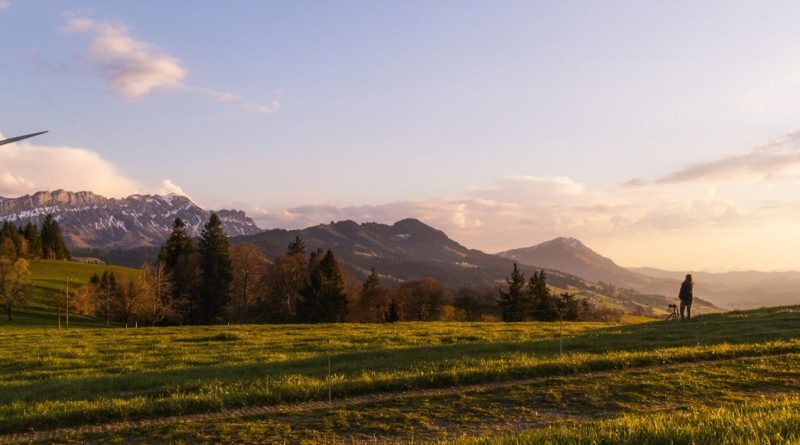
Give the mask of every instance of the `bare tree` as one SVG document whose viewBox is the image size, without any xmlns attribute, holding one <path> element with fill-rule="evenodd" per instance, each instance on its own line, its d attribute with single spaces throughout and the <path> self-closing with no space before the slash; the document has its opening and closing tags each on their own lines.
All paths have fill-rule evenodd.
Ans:
<svg viewBox="0 0 800 445">
<path fill-rule="evenodd" d="M 233 268 L 233 279 L 231 285 L 231 299 L 229 307 L 229 312 L 232 318 L 237 321 L 252 321 L 253 315 L 253 307 L 257 301 L 259 288 L 266 274 L 269 262 L 259 248 L 250 242 L 230 247 L 230 256 Z"/>
<path fill-rule="evenodd" d="M 172 299 L 172 294 L 173 284 L 164 264 L 160 262 L 153 267 L 147 266 L 143 267 L 141 276 L 142 290 L 142 313 L 144 317 L 152 326 L 174 316 L 175 311 L 174 303 Z"/>
</svg>

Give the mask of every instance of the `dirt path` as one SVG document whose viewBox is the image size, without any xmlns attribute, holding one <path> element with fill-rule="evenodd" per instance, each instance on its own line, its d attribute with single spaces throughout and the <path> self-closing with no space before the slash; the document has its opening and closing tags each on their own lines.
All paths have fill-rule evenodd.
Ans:
<svg viewBox="0 0 800 445">
<path fill-rule="evenodd" d="M 440 388 L 381 393 L 337 399 L 333 399 L 330 404 L 326 401 L 315 401 L 237 408 L 204 413 L 179 415 L 146 419 L 118 421 L 100 424 L 0 435 L 0 444 L 22 442 L 44 441 L 68 435 L 111 432 L 140 427 L 163 425 L 178 422 L 204 421 L 235 418 L 245 418 L 280 413 L 317 410 L 355 405 L 370 404 L 407 398 L 449 396 L 470 392 L 482 392 L 509 387 L 543 383 L 551 380 L 599 377 L 623 372 L 625 373 L 667 369 L 680 369 L 690 367 L 731 362 L 751 358 L 775 357 L 782 354 L 770 354 L 722 359 L 652 365 L 600 371 L 550 376 Z"/>
</svg>

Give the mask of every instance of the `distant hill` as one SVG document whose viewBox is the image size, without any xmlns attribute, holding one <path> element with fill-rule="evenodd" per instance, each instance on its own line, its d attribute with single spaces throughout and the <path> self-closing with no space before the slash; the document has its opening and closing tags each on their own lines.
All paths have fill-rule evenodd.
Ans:
<svg viewBox="0 0 800 445">
<path fill-rule="evenodd" d="M 160 245 L 170 233 L 173 220 L 178 217 L 185 221 L 190 234 L 197 237 L 211 213 L 192 202 L 188 197 L 172 194 L 163 196 L 155 195 L 133 195 L 123 199 L 107 198 L 88 192 L 73 192 L 58 190 L 53 192 L 41 192 L 16 198 L 0 198 L 0 221 L 9 221 L 20 225 L 31 221 L 40 225 L 46 214 L 52 213 L 60 223 L 69 249 L 132 249 Z M 223 228 L 230 236 L 254 234 L 260 231 L 254 222 L 241 211 L 221 209 L 218 213 L 223 223 Z"/>
<path fill-rule="evenodd" d="M 614 261 L 597 253 L 586 246 L 580 241 L 574 238 L 567 238 L 561 237 L 534 246 L 510 250 L 498 253 L 502 257 L 511 259 L 524 264 L 555 269 L 579 276 L 590 281 L 603 282 L 638 290 L 651 288 L 655 278 L 643 275 L 617 265 Z"/>
<path fill-rule="evenodd" d="M 497 255 L 525 264 L 555 269 L 593 281 L 611 284 L 647 294 L 660 294 L 672 298 L 676 297 L 685 273 L 693 273 L 695 281 L 695 296 L 709 301 L 721 307 L 731 309 L 741 309 L 796 304 L 800 302 L 800 272 L 763 272 L 751 271 L 747 272 L 713 273 L 687 271 L 683 272 L 669 271 L 651 268 L 625 268 L 585 246 L 581 241 L 573 238 L 558 238 L 534 246 L 501 252 Z"/>
<path fill-rule="evenodd" d="M 748 309 L 771 306 L 795 305 L 800 303 L 800 272 L 789 271 L 781 272 L 741 271 L 720 273 L 698 272 L 691 271 L 695 283 L 695 294 L 710 300 L 722 307 L 733 309 Z M 635 272 L 655 278 L 662 282 L 667 281 L 673 290 L 680 282 L 684 272 L 675 272 L 652 268 L 631 268 Z"/>
<path fill-rule="evenodd" d="M 451 239 L 443 232 L 414 219 L 404 219 L 391 225 L 372 223 L 359 224 L 351 220 L 319 225 L 300 230 L 272 229 L 253 235 L 232 238 L 233 243 L 251 242 L 256 245 L 271 259 L 284 254 L 287 246 L 297 235 L 303 239 L 309 251 L 315 249 L 332 249 L 356 278 L 363 279 L 372 267 L 388 281 L 400 282 L 428 277 L 433 277 L 449 287 L 496 287 L 503 284 L 513 268 L 514 260 L 467 248 Z M 638 307 L 653 308 L 657 313 L 674 300 L 659 296 L 645 295 L 634 292 L 615 292 L 576 275 L 545 264 L 523 265 L 522 269 L 528 276 L 541 267 L 549 272 L 549 284 L 561 289 L 566 289 L 607 305 L 633 311 Z M 712 306 L 701 303 L 706 309 L 713 310 Z"/>
</svg>

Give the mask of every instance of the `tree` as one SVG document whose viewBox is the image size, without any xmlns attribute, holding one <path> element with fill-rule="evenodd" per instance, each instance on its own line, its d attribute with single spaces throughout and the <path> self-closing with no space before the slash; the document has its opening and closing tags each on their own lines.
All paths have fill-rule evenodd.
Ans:
<svg viewBox="0 0 800 445">
<path fill-rule="evenodd" d="M 384 317 L 384 321 L 390 323 L 396 322 L 400 321 L 402 317 L 400 305 L 396 299 L 392 299 L 389 304 L 385 312 Z"/>
<path fill-rule="evenodd" d="M 94 309 L 97 316 L 105 318 L 107 325 L 115 316 L 115 300 L 119 291 L 117 283 L 117 278 L 115 274 L 105 270 L 99 280 L 95 281 L 93 276 L 91 285 L 95 286 L 94 295 Z"/>
<path fill-rule="evenodd" d="M 23 230 L 23 234 L 28 243 L 28 254 L 31 259 L 35 259 L 42 258 L 43 254 L 42 249 L 42 241 L 36 225 L 29 221 L 25 226 Z"/>
<path fill-rule="evenodd" d="M 362 284 L 361 288 L 359 304 L 360 314 L 361 321 L 374 322 L 385 321 L 386 314 L 392 300 L 393 294 L 391 290 L 382 286 L 380 278 L 373 267 L 370 274 Z"/>
<path fill-rule="evenodd" d="M 308 279 L 303 291 L 302 311 L 304 320 L 308 322 L 339 322 L 346 321 L 348 313 L 348 302 L 344 287 L 344 276 L 340 269 L 332 251 L 328 250 L 323 257 L 319 251 L 312 254 Z"/>
<path fill-rule="evenodd" d="M 229 308 L 229 312 L 232 318 L 240 322 L 254 321 L 254 311 L 257 304 L 259 285 L 263 284 L 269 262 L 259 248 L 250 242 L 230 247 L 230 257 L 233 271 L 231 287 L 231 298 Z"/>
<path fill-rule="evenodd" d="M 259 313 L 258 318 L 263 321 L 281 323 L 298 321 L 297 311 L 303 289 L 308 275 L 306 258 L 302 255 L 285 255 L 277 258 L 273 264 L 269 265 L 259 287 L 264 295 L 264 299 L 257 303 Z"/>
<path fill-rule="evenodd" d="M 229 251 L 229 242 L 221 226 L 221 221 L 216 214 L 212 213 L 202 232 L 199 247 L 201 278 L 199 317 L 201 323 L 212 323 L 221 321 L 230 297 L 230 286 L 233 278 L 232 267 Z"/>
<path fill-rule="evenodd" d="M 23 257 L 27 255 L 27 243 L 21 235 L 15 225 L 5 220 L 0 231 L 0 242 L 7 240 L 11 241 L 14 247 L 16 257 Z"/>
<path fill-rule="evenodd" d="M 546 272 L 542 270 L 538 273 L 534 272 L 528 286 L 528 293 L 533 303 L 533 309 L 534 319 L 545 321 L 555 321 L 560 317 L 557 299 L 551 293 L 546 281 Z"/>
<path fill-rule="evenodd" d="M 66 260 L 70 259 L 70 254 L 65 245 L 60 226 L 52 214 L 47 214 L 43 223 L 41 231 L 42 255 L 43 259 L 58 260 Z"/>
<path fill-rule="evenodd" d="M 426 321 L 431 321 L 439 319 L 443 308 L 445 293 L 444 287 L 436 280 L 432 278 L 422 278 L 424 279 L 403 283 L 398 290 L 398 295 L 403 304 L 403 313 L 407 320 Z"/>
<path fill-rule="evenodd" d="M 170 236 L 161 248 L 159 253 L 158 262 L 164 265 L 165 272 L 171 279 L 170 299 L 182 323 L 194 324 L 198 305 L 198 289 L 200 280 L 199 259 L 197 245 L 187 232 L 185 224 L 180 218 L 176 218 L 173 223 L 173 228 Z"/>
<path fill-rule="evenodd" d="M 5 310 L 8 321 L 12 321 L 12 308 L 25 305 L 26 301 L 26 292 L 30 284 L 30 277 L 29 264 L 27 260 L 23 258 L 17 257 L 15 248 L 11 239 L 4 239 L 0 244 L 0 302 Z"/>
<path fill-rule="evenodd" d="M 506 279 L 508 290 L 506 291 L 499 289 L 499 298 L 498 303 L 501 309 L 502 320 L 512 322 L 525 320 L 526 315 L 527 297 L 525 287 L 526 282 L 524 274 L 520 270 L 516 262 L 514 265 L 511 277 Z"/>
<path fill-rule="evenodd" d="M 492 296 L 475 289 L 463 287 L 456 291 L 454 302 L 454 307 L 462 312 L 464 321 L 480 321 L 485 312 L 489 312 L 486 302 L 491 302 Z"/>
<path fill-rule="evenodd" d="M 97 284 L 92 282 L 81 286 L 75 291 L 73 296 L 69 301 L 71 311 L 77 314 L 84 315 L 94 315 L 96 312 L 95 304 L 97 299 Z M 97 278 L 99 284 L 99 278 L 95 274 L 92 278 Z"/>
<path fill-rule="evenodd" d="M 141 311 L 143 302 L 142 299 L 143 294 L 141 285 L 139 281 L 131 278 L 127 278 L 122 285 L 117 288 L 117 292 L 113 293 L 113 303 L 115 316 L 115 320 L 126 324 L 126 325 L 133 322 L 137 313 Z"/>
<path fill-rule="evenodd" d="M 292 256 L 299 255 L 304 256 L 306 251 L 305 243 L 299 235 L 297 235 L 294 241 L 289 244 L 287 248 L 287 255 Z"/>
<path fill-rule="evenodd" d="M 582 306 L 580 301 L 576 299 L 574 295 L 573 295 L 568 292 L 560 294 L 559 310 L 560 308 L 562 319 L 572 321 L 577 321 L 581 319 L 581 312 Z"/>
<path fill-rule="evenodd" d="M 142 313 L 144 321 L 149 322 L 153 327 L 164 320 L 174 316 L 174 306 L 172 298 L 172 284 L 164 263 L 159 262 L 154 266 L 146 266 L 142 268 L 141 278 L 142 286 Z"/>
</svg>

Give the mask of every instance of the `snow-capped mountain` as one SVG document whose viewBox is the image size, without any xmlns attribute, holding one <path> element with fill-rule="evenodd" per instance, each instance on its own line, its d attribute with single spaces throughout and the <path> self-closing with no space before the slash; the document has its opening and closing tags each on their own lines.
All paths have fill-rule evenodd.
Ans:
<svg viewBox="0 0 800 445">
<path fill-rule="evenodd" d="M 40 225 L 46 214 L 51 213 L 59 221 L 67 243 L 71 248 L 126 248 L 159 245 L 169 235 L 174 218 L 181 218 L 186 224 L 191 235 L 198 236 L 211 213 L 192 202 L 188 197 L 172 194 L 163 196 L 155 195 L 134 195 L 120 199 L 103 197 L 90 192 L 72 192 L 58 190 L 51 192 L 44 191 L 16 198 L 0 198 L 0 222 L 5 220 L 21 225 L 31 221 Z M 229 236 L 251 235 L 261 231 L 243 211 L 231 210 L 216 211 L 223 223 L 223 228 Z"/>
</svg>

